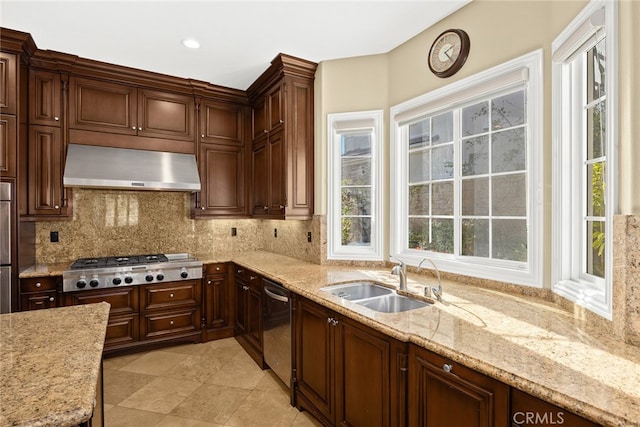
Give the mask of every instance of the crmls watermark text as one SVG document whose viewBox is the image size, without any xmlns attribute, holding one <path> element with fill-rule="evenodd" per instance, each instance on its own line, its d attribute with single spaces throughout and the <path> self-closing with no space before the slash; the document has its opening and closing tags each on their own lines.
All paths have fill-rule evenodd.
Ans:
<svg viewBox="0 0 640 427">
<path fill-rule="evenodd" d="M 512 417 L 512 420 L 515 424 L 523 426 L 528 425 L 544 426 L 555 425 L 560 425 L 564 424 L 564 416 L 563 412 L 515 412 Z"/>
</svg>

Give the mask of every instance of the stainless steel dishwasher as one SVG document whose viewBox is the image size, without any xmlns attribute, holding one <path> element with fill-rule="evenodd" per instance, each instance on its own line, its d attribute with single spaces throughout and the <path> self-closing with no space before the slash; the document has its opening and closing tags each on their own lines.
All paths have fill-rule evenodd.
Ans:
<svg viewBox="0 0 640 427">
<path fill-rule="evenodd" d="M 284 383 L 287 387 L 291 388 L 291 305 L 290 292 L 280 284 L 271 281 L 267 279 L 263 279 L 264 300 L 263 315 L 263 354 L 265 362 Z"/>
</svg>

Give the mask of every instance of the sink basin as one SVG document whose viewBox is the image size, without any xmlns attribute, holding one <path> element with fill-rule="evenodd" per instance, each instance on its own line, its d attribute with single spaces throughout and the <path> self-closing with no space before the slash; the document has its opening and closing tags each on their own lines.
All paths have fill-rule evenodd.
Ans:
<svg viewBox="0 0 640 427">
<path fill-rule="evenodd" d="M 353 282 L 340 285 L 334 285 L 321 288 L 322 291 L 328 292 L 345 300 L 354 301 L 383 296 L 384 295 L 390 295 L 393 291 L 393 290 L 371 282 Z"/>
<path fill-rule="evenodd" d="M 387 313 L 397 313 L 424 307 L 431 305 L 430 303 L 396 294 L 387 295 L 358 302 L 361 305 L 375 311 Z"/>
</svg>

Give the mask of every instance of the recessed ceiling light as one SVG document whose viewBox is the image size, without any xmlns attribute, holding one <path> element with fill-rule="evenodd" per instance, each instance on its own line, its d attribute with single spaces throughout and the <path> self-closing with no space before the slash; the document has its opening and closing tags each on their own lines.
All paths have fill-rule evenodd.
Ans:
<svg viewBox="0 0 640 427">
<path fill-rule="evenodd" d="M 187 39 L 182 40 L 182 44 L 187 47 L 192 49 L 196 49 L 200 47 L 200 43 L 196 40 L 191 38 L 187 38 Z"/>
</svg>

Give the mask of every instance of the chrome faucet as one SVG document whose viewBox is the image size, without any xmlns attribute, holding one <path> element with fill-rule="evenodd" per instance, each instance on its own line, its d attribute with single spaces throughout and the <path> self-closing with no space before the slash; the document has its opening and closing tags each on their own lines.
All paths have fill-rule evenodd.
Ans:
<svg viewBox="0 0 640 427">
<path fill-rule="evenodd" d="M 441 282 L 440 273 L 434 262 L 430 259 L 426 258 L 423 258 L 418 265 L 418 271 L 420 270 L 422 265 L 424 261 L 429 261 L 433 267 L 436 272 L 438 285 L 437 287 L 430 286 L 426 286 L 424 290 L 425 297 L 430 297 L 431 293 L 437 301 L 442 301 L 442 294 L 443 292 Z"/>
<path fill-rule="evenodd" d="M 391 274 L 400 276 L 399 277 L 399 290 L 407 290 L 407 281 L 406 283 L 407 267 L 406 265 L 403 261 L 399 260 L 398 261 L 400 264 L 393 267 L 391 271 Z M 391 255 L 390 258 L 392 258 Z"/>
</svg>

